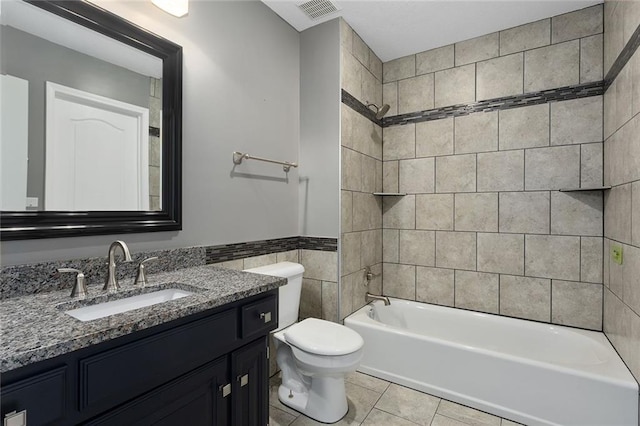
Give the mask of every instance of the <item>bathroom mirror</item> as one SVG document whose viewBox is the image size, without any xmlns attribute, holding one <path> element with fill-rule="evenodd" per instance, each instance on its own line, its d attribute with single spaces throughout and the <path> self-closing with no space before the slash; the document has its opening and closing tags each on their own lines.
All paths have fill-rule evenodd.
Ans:
<svg viewBox="0 0 640 426">
<path fill-rule="evenodd" d="M 0 172 L 1 240 L 7 240 L 137 232 L 181 230 L 181 132 L 182 48 L 88 2 L 76 1 L 4 0 L 0 12 L 1 81 Z"/>
</svg>

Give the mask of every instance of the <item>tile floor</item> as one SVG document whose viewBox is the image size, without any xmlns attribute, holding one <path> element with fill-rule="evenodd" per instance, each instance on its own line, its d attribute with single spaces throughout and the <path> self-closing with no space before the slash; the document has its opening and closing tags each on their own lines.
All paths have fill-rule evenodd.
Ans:
<svg viewBox="0 0 640 426">
<path fill-rule="evenodd" d="M 347 415 L 335 425 L 411 426 L 415 425 L 448 426 L 487 425 L 496 426 L 513 426 L 517 423 L 504 419 L 424 393 L 385 381 L 371 376 L 357 372 L 347 376 L 346 386 L 349 408 Z M 323 425 L 279 403 L 277 392 L 280 382 L 279 373 L 270 379 L 270 411 L 269 426 L 280 426 Z"/>
</svg>

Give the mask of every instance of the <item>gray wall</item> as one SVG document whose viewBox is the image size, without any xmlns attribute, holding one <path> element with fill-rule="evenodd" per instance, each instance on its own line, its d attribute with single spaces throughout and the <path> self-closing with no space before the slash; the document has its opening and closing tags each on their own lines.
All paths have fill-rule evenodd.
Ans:
<svg viewBox="0 0 640 426">
<path fill-rule="evenodd" d="M 281 167 L 249 161 L 233 168 L 231 153 L 235 150 L 291 161 L 298 159 L 299 117 L 299 34 L 260 2 L 191 2 L 189 15 L 180 19 L 168 15 L 148 2 L 100 1 L 98 5 L 183 46 L 184 59 L 183 72 L 183 231 L 170 232 L 2 242 L 2 264 L 7 265 L 68 258 L 106 255 L 107 243 L 118 238 L 124 239 L 133 251 L 248 241 L 298 235 L 298 174 L 296 170 L 290 171 L 287 181 Z"/>
<path fill-rule="evenodd" d="M 27 196 L 40 198 L 39 208 L 44 207 L 45 126 L 46 80 L 81 90 L 147 108 L 149 107 L 149 77 L 134 72 L 48 41 L 4 24 L 1 28 L 2 49 L 1 55 L 2 73 L 12 75 L 29 81 L 29 158 Z"/>
<path fill-rule="evenodd" d="M 300 152 L 299 228 L 300 235 L 331 237 L 338 237 L 339 221 L 339 185 L 340 103 L 340 57 L 339 20 L 335 19 L 302 32 L 300 38 Z"/>
</svg>

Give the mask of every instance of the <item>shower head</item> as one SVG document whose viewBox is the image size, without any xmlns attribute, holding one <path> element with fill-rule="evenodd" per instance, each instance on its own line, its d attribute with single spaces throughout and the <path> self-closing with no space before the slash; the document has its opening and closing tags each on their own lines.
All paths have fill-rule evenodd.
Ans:
<svg viewBox="0 0 640 426">
<path fill-rule="evenodd" d="M 366 106 L 369 108 L 373 106 L 376 110 L 376 113 L 375 118 L 379 120 L 383 118 L 385 114 L 389 111 L 391 105 L 387 104 L 383 104 L 382 107 L 378 107 L 376 104 L 367 102 Z"/>
</svg>

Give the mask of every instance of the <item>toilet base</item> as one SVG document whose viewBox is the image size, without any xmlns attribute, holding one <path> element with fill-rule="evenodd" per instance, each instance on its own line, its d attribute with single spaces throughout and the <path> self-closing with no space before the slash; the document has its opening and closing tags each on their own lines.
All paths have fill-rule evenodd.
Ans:
<svg viewBox="0 0 640 426">
<path fill-rule="evenodd" d="M 294 391 L 282 383 L 278 390 L 278 396 L 281 403 L 315 420 L 325 423 L 335 423 L 344 417 L 348 411 L 348 406 L 345 388 L 344 377 L 311 377 L 311 386 L 301 392 Z"/>
</svg>

